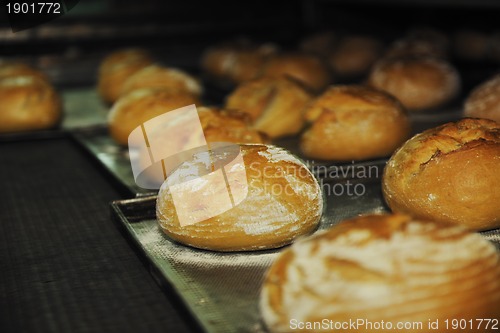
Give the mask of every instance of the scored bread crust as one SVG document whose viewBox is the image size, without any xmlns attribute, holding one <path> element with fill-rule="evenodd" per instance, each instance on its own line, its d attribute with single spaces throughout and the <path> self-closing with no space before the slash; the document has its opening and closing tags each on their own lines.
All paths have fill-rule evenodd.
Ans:
<svg viewBox="0 0 500 333">
<path fill-rule="evenodd" d="M 466 118 L 454 123 L 449 123 L 426 131 L 407 141 L 390 159 L 384 171 L 383 180 L 383 192 L 386 202 L 393 211 L 407 213 L 419 218 L 430 219 L 458 224 L 477 230 L 484 230 L 500 227 L 500 188 L 495 185 L 500 183 L 500 125 L 492 120 Z"/>
<path fill-rule="evenodd" d="M 445 329 L 443 320 L 457 319 L 500 318 L 500 257 L 494 246 L 478 234 L 472 233 L 461 227 L 439 223 L 420 221 L 404 215 L 369 215 L 342 222 L 330 229 L 298 242 L 282 253 L 267 272 L 260 296 L 260 309 L 264 321 L 271 332 L 310 332 L 322 330 L 291 329 L 292 320 L 304 323 L 321 322 L 325 320 L 338 323 L 362 320 L 390 323 L 395 331 L 398 322 L 421 322 L 424 326 L 420 328 L 396 330 L 400 332 L 423 332 L 430 321 L 440 320 L 439 332 L 454 332 L 451 328 Z M 361 326 L 352 328 L 324 330 L 361 333 L 386 331 L 380 328 Z M 484 324 L 480 330 L 475 324 L 473 330 L 469 327 L 460 332 L 486 332 Z"/>
<path fill-rule="evenodd" d="M 249 115 L 254 127 L 273 138 L 296 134 L 301 130 L 304 124 L 304 110 L 306 106 L 310 101 L 312 97 L 308 92 L 295 82 L 284 77 L 277 78 L 262 78 L 250 81 L 242 84 L 228 96 L 225 106 L 228 111 L 232 109 Z"/>
<path fill-rule="evenodd" d="M 119 98 L 122 92 L 122 88 L 126 80 L 132 75 L 143 68 L 153 64 L 152 56 L 147 51 L 140 49 L 124 49 L 112 53 L 105 58 L 100 65 L 98 75 L 98 92 L 105 102 L 112 104 Z"/>
<path fill-rule="evenodd" d="M 464 107 L 464 115 L 467 117 L 474 117 L 490 119 L 500 122 L 500 75 L 497 75 L 475 88 L 467 98 Z"/>
<path fill-rule="evenodd" d="M 202 167 L 203 153 L 195 153 L 192 160 L 186 161 L 171 173 L 159 191 L 156 208 L 158 221 L 161 228 L 170 238 L 183 244 L 199 248 L 218 251 L 243 251 L 268 249 L 280 247 L 290 243 L 299 236 L 310 233 L 317 228 L 323 210 L 323 201 L 321 189 L 315 178 L 302 162 L 284 149 L 268 145 L 241 144 L 240 148 L 244 163 L 239 162 L 229 169 L 234 170 L 245 169 L 248 191 L 246 196 L 240 203 L 229 210 L 197 223 L 189 225 L 180 225 L 176 210 L 169 187 L 169 182 L 182 183 L 193 178 Z M 201 180 L 188 189 L 194 195 L 188 197 L 188 202 L 198 191 L 205 191 L 211 204 L 216 206 L 223 192 L 227 191 L 226 185 L 220 188 Z M 224 154 L 214 153 L 211 157 L 213 164 L 224 158 Z M 197 205 L 200 211 L 205 209 L 204 202 L 190 202 Z M 231 180 L 231 173 L 226 177 Z"/>
<path fill-rule="evenodd" d="M 441 106 L 450 101 L 457 96 L 460 90 L 461 82 L 457 70 L 444 60 L 432 57 L 403 57 L 399 58 L 387 58 L 380 61 L 374 66 L 369 78 L 369 84 L 374 87 L 388 92 L 398 98 L 407 109 L 414 112 L 436 108 Z"/>
<path fill-rule="evenodd" d="M 305 119 L 313 124 L 302 134 L 300 148 L 304 155 L 313 158 L 328 160 L 358 160 L 388 156 L 409 137 L 410 129 L 410 124 L 407 114 L 400 102 L 390 95 L 382 91 L 368 87 L 353 85 L 342 85 L 331 87 L 319 97 L 311 102 L 306 110 Z"/>
</svg>

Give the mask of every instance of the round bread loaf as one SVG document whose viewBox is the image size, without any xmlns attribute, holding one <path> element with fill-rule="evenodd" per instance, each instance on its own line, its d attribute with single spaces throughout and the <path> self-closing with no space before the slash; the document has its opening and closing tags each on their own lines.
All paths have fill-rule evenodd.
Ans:
<svg viewBox="0 0 500 333">
<path fill-rule="evenodd" d="M 305 114 L 306 120 L 313 124 L 301 136 L 300 149 L 305 156 L 318 159 L 329 160 L 340 160 L 344 161 L 368 159 L 378 157 L 388 156 L 408 138 L 410 133 L 410 123 L 407 115 L 401 103 L 387 93 L 368 87 L 352 85 L 353 86 L 332 86 L 308 106 Z"/>
<path fill-rule="evenodd" d="M 439 107 L 449 102 L 457 96 L 460 90 L 460 78 L 458 72 L 446 61 L 430 57 L 404 57 L 400 58 L 392 58 L 379 61 L 374 67 L 369 78 L 369 84 L 374 87 L 388 92 L 398 98 L 409 111 L 419 111 L 431 109 Z"/>
<path fill-rule="evenodd" d="M 326 57 L 331 51 L 337 41 L 337 35 L 332 31 L 322 31 L 307 36 L 300 41 L 298 47 L 302 52 L 313 54 L 322 57 Z"/>
<path fill-rule="evenodd" d="M 202 55 L 201 66 L 207 74 L 217 79 L 226 80 L 233 84 L 247 81 L 258 77 L 262 72 L 263 66 L 268 56 L 276 51 L 276 47 L 270 44 L 256 45 L 248 41 L 244 40 L 233 43 L 228 43 L 210 48 Z"/>
<path fill-rule="evenodd" d="M 184 93 L 189 93 L 195 96 L 200 96 L 202 92 L 202 88 L 199 82 L 188 74 L 178 69 L 172 68 L 168 68 L 156 65 L 150 65 L 152 66 L 145 67 L 131 75 L 124 83 L 122 89 L 121 94 L 126 94 L 138 89 L 148 88 L 149 89 L 158 89 L 166 90 L 173 93 L 179 92 Z"/>
<path fill-rule="evenodd" d="M 469 232 L 458 226 L 420 221 L 404 215 L 366 215 L 342 222 L 329 230 L 318 233 L 307 239 L 299 240 L 281 254 L 268 271 L 261 291 L 260 304 L 261 314 L 270 332 L 354 332 L 358 333 L 395 332 L 417 333 L 426 332 L 456 332 L 452 328 L 452 319 L 464 322 L 472 321 L 474 325 L 462 325 L 460 332 L 487 332 L 485 325 L 478 329 L 476 318 L 498 319 L 500 312 L 500 257 L 494 246 L 478 234 Z M 439 326 L 433 329 L 428 325 L 437 321 Z M 448 330 L 444 321 L 448 319 Z"/>
<path fill-rule="evenodd" d="M 175 137 L 177 141 L 173 140 L 171 135 L 165 135 L 165 129 L 161 127 L 157 127 L 154 131 L 148 134 L 148 139 L 150 143 L 153 139 L 158 145 L 169 145 L 173 151 L 186 151 L 190 143 L 206 141 L 210 147 L 210 143 L 220 143 L 224 142 L 233 143 L 266 143 L 268 140 L 266 135 L 250 127 L 248 115 L 232 111 L 231 113 L 226 110 L 213 107 L 197 107 L 198 114 L 203 132 L 203 137 L 193 139 L 192 136 L 197 136 L 201 134 L 196 132 L 190 133 L 183 133 Z M 145 174 L 152 187 L 159 188 L 165 179 L 164 174 L 156 169 L 148 169 L 151 163 L 149 152 L 141 151 L 139 155 L 141 169 L 145 169 Z M 165 171 L 165 175 L 169 174 L 172 170 L 164 164 Z"/>
<path fill-rule="evenodd" d="M 29 66 L 23 63 L 13 62 L 7 62 L 5 63 L 0 63 L 0 77 L 1 79 L 9 77 L 18 77 L 23 76 L 34 77 L 40 80 L 44 81 L 48 83 L 50 82 L 48 78 L 44 73 Z"/>
<path fill-rule="evenodd" d="M 125 81 L 133 74 L 143 68 L 154 63 L 150 53 L 141 49 L 126 49 L 117 51 L 107 56 L 102 62 L 99 68 L 98 79 L 98 92 L 105 102 L 112 104 L 118 99 L 121 94 Z"/>
<path fill-rule="evenodd" d="M 302 83 L 306 86 L 315 91 L 319 91 L 326 87 L 330 83 L 331 79 L 328 68 L 318 57 L 309 54 L 291 53 L 282 53 L 269 57 L 263 69 L 262 76 L 276 78 L 284 76 L 287 76 L 296 80 Z"/>
<path fill-rule="evenodd" d="M 118 143 L 122 145 L 127 145 L 130 133 L 137 127 L 141 125 L 146 121 L 167 112 L 186 106 L 198 103 L 198 100 L 190 94 L 184 93 L 172 93 L 164 90 L 146 89 L 139 89 L 121 97 L 113 106 L 108 116 L 108 124 L 111 137 Z"/>
<path fill-rule="evenodd" d="M 267 249 L 280 247 L 290 243 L 299 236 L 310 233 L 317 228 L 322 213 L 323 199 L 319 184 L 304 164 L 288 152 L 278 147 L 257 144 L 253 145 L 245 144 L 239 146 L 238 155 L 229 153 L 224 149 L 212 149 L 210 153 L 202 152 L 194 154 L 192 159 L 185 161 L 171 173 L 159 191 L 156 208 L 158 221 L 161 228 L 171 239 L 190 246 L 204 249 L 220 251 L 242 251 Z M 228 190 L 230 190 L 232 201 L 228 203 Z M 224 168 L 225 176 L 218 174 Z"/>
<path fill-rule="evenodd" d="M 0 132 L 8 132 L 25 131 L 51 128 L 57 125 L 61 118 L 62 103 L 57 93 L 49 83 L 35 75 L 22 75 L 20 76 L 10 76 L 0 77 Z"/>
<path fill-rule="evenodd" d="M 382 44 L 377 39 L 365 36 L 350 36 L 342 39 L 334 49 L 328 59 L 328 62 L 334 73 L 335 73 L 339 76 L 349 78 L 367 74 L 375 62 L 380 57 L 382 49 Z"/>
<path fill-rule="evenodd" d="M 483 60 L 487 57 L 489 49 L 489 45 L 490 39 L 486 33 L 474 30 L 460 30 L 455 33 L 454 38 L 454 51 L 456 56 L 461 59 L 473 61 L 479 61 Z"/>
<path fill-rule="evenodd" d="M 494 120 L 500 123 L 500 74 L 499 74 L 475 88 L 467 98 L 464 107 L 464 116 L 469 117 L 484 118 Z"/>
<path fill-rule="evenodd" d="M 244 83 L 237 87 L 227 98 L 225 107 L 230 110 L 233 109 L 248 114 L 255 128 L 267 134 L 272 138 L 296 134 L 301 130 L 304 124 L 304 118 L 303 113 L 306 106 L 312 97 L 306 90 L 297 83 L 284 77 L 277 78 L 261 78 Z"/>
<path fill-rule="evenodd" d="M 393 211 L 405 213 L 420 218 L 459 224 L 474 230 L 482 230 L 500 227 L 500 187 L 495 185 L 500 183 L 500 125 L 492 120 L 466 118 L 454 123 L 449 123 L 426 131 L 413 137 L 394 153 L 384 170 L 383 181 L 383 192 L 386 202 Z"/>
</svg>

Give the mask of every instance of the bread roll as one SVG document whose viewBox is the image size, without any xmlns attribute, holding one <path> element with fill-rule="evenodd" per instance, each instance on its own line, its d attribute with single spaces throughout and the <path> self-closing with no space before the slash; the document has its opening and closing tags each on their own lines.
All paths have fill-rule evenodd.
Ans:
<svg viewBox="0 0 500 333">
<path fill-rule="evenodd" d="M 152 66 L 145 67 L 131 75 L 124 83 L 120 94 L 126 94 L 138 89 L 146 88 L 153 89 L 159 89 L 166 90 L 173 93 L 179 92 L 184 93 L 188 93 L 198 97 L 202 92 L 202 88 L 199 82 L 188 74 L 178 69 L 172 68 L 168 68 L 156 65 L 150 65 Z"/>
<path fill-rule="evenodd" d="M 466 118 L 454 123 L 449 123 L 426 131 L 411 138 L 391 157 L 384 171 L 383 180 L 383 192 L 386 202 L 393 211 L 405 213 L 420 218 L 459 224 L 474 230 L 484 230 L 500 227 L 500 187 L 495 185 L 500 183 L 500 125 L 492 120 Z"/>
<path fill-rule="evenodd" d="M 218 251 L 243 251 L 276 248 L 288 244 L 301 235 L 310 233 L 317 228 L 322 211 L 323 201 L 319 184 L 303 163 L 282 148 L 257 144 L 240 146 L 240 158 L 219 149 L 212 150 L 210 155 L 206 152 L 196 153 L 191 160 L 186 161 L 171 173 L 159 191 L 156 208 L 157 218 L 161 228 L 171 239 L 187 245 L 199 248 Z M 216 171 L 220 172 L 223 167 L 226 175 L 218 180 L 208 176 L 217 176 Z M 228 190 L 230 190 L 234 203 L 227 202 Z M 190 213 L 188 218 L 178 214 L 186 211 Z M 200 220 L 190 223 L 185 222 L 190 218 Z M 180 187 L 173 192 L 169 189 L 176 185 Z M 177 195 L 176 206 L 174 203 L 173 194 Z"/>
<path fill-rule="evenodd" d="M 35 130 L 52 128 L 57 125 L 61 117 L 61 101 L 57 93 L 48 82 L 40 78 L 35 72 L 35 75 L 8 76 L 0 77 L 0 132 L 10 132 Z"/>
<path fill-rule="evenodd" d="M 305 37 L 299 44 L 299 49 L 303 52 L 313 54 L 322 57 L 326 57 L 331 51 L 337 41 L 337 35 L 332 31 L 323 31 L 321 32 L 315 33 Z"/>
<path fill-rule="evenodd" d="M 409 137 L 410 129 L 410 124 L 407 114 L 400 102 L 387 93 L 368 87 L 354 85 L 350 86 L 341 85 L 331 87 L 308 106 L 305 117 L 312 124 L 301 136 L 300 149 L 305 156 L 318 159 L 347 161 L 368 159 L 378 157 L 388 156 Z"/>
<path fill-rule="evenodd" d="M 468 232 L 462 227 L 423 221 L 403 215 L 367 215 L 345 221 L 324 232 L 319 233 L 307 239 L 298 241 L 280 255 L 267 273 L 261 292 L 260 305 L 262 316 L 270 332 L 354 332 L 358 333 L 395 332 L 419 333 L 424 332 L 457 332 L 451 328 L 453 319 L 468 323 L 460 332 L 488 332 L 483 324 L 479 330 L 477 318 L 499 319 L 500 299 L 500 256 L 492 244 L 477 234 Z M 439 326 L 434 329 L 428 327 L 437 320 Z M 448 320 L 448 330 L 444 320 Z"/>
<path fill-rule="evenodd" d="M 123 85 L 130 76 L 141 69 L 152 64 L 153 60 L 151 56 L 147 51 L 140 49 L 127 49 L 123 50 L 117 51 L 107 56 L 102 62 L 99 68 L 98 79 L 98 92 L 105 102 L 110 103 L 114 103 L 119 97 L 122 91 Z"/>
<path fill-rule="evenodd" d="M 201 66 L 205 72 L 214 78 L 228 81 L 229 83 L 236 84 L 248 81 L 258 77 L 262 72 L 263 66 L 268 56 L 276 51 L 276 47 L 270 44 L 256 45 L 248 41 L 238 41 L 233 43 L 228 43 L 212 47 L 205 51 L 202 57 Z"/>
<path fill-rule="evenodd" d="M 186 151 L 190 142 L 202 142 L 204 139 L 208 144 L 225 142 L 236 143 L 266 143 L 268 140 L 266 135 L 250 127 L 250 122 L 247 115 L 236 112 L 229 112 L 226 110 L 213 107 L 197 107 L 198 114 L 203 132 L 203 136 L 198 138 L 191 139 L 191 135 L 198 137 L 199 133 L 186 133 L 176 136 L 177 141 L 172 141 L 170 136 L 165 135 L 165 128 L 159 127 L 147 135 L 149 141 L 153 140 L 161 144 L 168 145 L 174 150 L 179 151 Z M 145 176 L 151 184 L 151 187 L 160 187 L 152 184 L 161 185 L 165 179 L 164 174 L 153 168 L 149 168 L 151 160 L 148 152 L 141 151 L 139 155 L 141 168 L 145 170 Z M 164 165 L 166 174 L 170 173 L 171 169 Z"/>
<path fill-rule="evenodd" d="M 500 122 L 500 74 L 497 75 L 475 88 L 466 99 L 464 107 L 464 115 L 467 117 L 473 117 L 491 119 Z"/>
<path fill-rule="evenodd" d="M 316 56 L 307 54 L 291 53 L 282 53 L 269 57 L 263 69 L 262 76 L 267 77 L 276 78 L 284 76 L 290 77 L 302 83 L 306 86 L 315 91 L 319 91 L 326 87 L 330 83 L 331 79 L 328 69 L 324 63 Z"/>
<path fill-rule="evenodd" d="M 365 36 L 350 36 L 342 39 L 328 58 L 330 67 L 339 76 L 349 78 L 355 77 L 367 74 L 375 62 L 380 57 L 382 50 L 382 43 L 373 38 Z"/>
<path fill-rule="evenodd" d="M 11 62 L 5 63 L 0 63 L 0 79 L 11 77 L 19 77 L 21 76 L 34 77 L 48 83 L 50 82 L 48 78 L 44 73 L 29 66 L 23 63 Z"/>
<path fill-rule="evenodd" d="M 369 78 L 369 84 L 376 88 L 386 91 L 398 98 L 409 111 L 418 111 L 427 110 L 439 107 L 449 102 L 457 96 L 460 90 L 460 78 L 458 73 L 455 68 L 445 61 L 429 57 L 405 57 L 381 60 L 374 67 Z"/>
<path fill-rule="evenodd" d="M 278 78 L 261 78 L 244 83 L 237 87 L 228 97 L 226 101 L 226 108 L 236 110 L 248 114 L 255 128 L 274 138 L 295 134 L 301 130 L 304 124 L 303 112 L 307 104 L 312 97 L 305 89 L 295 82 L 284 77 Z"/>
<path fill-rule="evenodd" d="M 186 106 L 198 103 L 198 100 L 190 94 L 184 93 L 172 93 L 167 91 L 150 89 L 139 89 L 121 97 L 113 106 L 108 116 L 108 124 L 111 137 L 118 143 L 122 145 L 127 145 L 129 136 L 132 131 L 146 121 L 167 112 Z"/>
</svg>

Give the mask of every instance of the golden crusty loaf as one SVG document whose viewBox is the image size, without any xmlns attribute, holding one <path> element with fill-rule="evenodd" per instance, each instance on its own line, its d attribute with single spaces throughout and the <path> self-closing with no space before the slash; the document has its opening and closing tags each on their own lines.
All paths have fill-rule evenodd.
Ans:
<svg viewBox="0 0 500 333">
<path fill-rule="evenodd" d="M 225 106 L 228 109 L 233 109 L 248 114 L 255 128 L 267 134 L 272 138 L 295 134 L 301 130 L 304 124 L 303 112 L 307 104 L 313 97 L 302 86 L 292 80 L 282 77 L 277 78 L 261 78 L 244 83 L 238 86 L 227 98 Z"/>
<path fill-rule="evenodd" d="M 162 90 L 148 89 L 139 89 L 121 97 L 113 106 L 108 116 L 108 123 L 111 136 L 116 142 L 122 145 L 127 145 L 129 136 L 132 131 L 146 121 L 167 112 L 186 106 L 198 103 L 198 101 L 193 95 L 186 93 L 174 93 Z"/>
<path fill-rule="evenodd" d="M 367 74 L 373 65 L 379 58 L 382 52 L 382 43 L 376 39 L 368 36 L 347 36 L 340 40 L 338 44 L 328 58 L 328 62 L 334 73 L 340 76 L 348 78 Z"/>
<path fill-rule="evenodd" d="M 181 243 L 199 248 L 220 251 L 243 251 L 276 248 L 288 244 L 298 237 L 311 232 L 317 228 L 322 211 L 323 200 L 319 184 L 303 163 L 282 148 L 266 145 L 242 144 L 240 148 L 242 159 L 234 159 L 231 166 L 225 150 L 212 150 L 210 155 L 206 152 L 196 153 L 191 160 L 185 161 L 169 175 L 159 192 L 156 206 L 157 216 L 161 229 L 172 239 Z M 196 211 L 186 208 L 193 214 L 209 214 L 213 209 L 223 207 L 227 196 L 229 187 L 236 205 L 225 211 L 220 212 L 209 218 L 202 218 L 198 223 L 182 225 L 176 211 L 183 211 L 186 206 L 197 206 Z M 223 181 L 216 183 L 208 181 L 204 176 L 203 169 L 208 168 L 212 175 L 221 168 L 214 165 L 224 166 L 227 183 Z M 181 199 L 174 204 L 170 187 L 176 184 L 181 184 L 184 191 Z M 245 182 L 241 179 L 246 179 L 247 191 L 242 187 Z M 180 193 L 177 188 L 174 193 Z"/>
<path fill-rule="evenodd" d="M 308 106 L 305 114 L 306 120 L 312 124 L 301 136 L 300 148 L 303 154 L 308 157 L 327 160 L 360 160 L 378 157 L 388 156 L 409 137 L 410 129 L 410 122 L 402 105 L 392 96 L 384 92 L 368 87 L 353 85 L 343 85 L 331 87 Z"/>
<path fill-rule="evenodd" d="M 264 64 L 268 56 L 276 51 L 276 47 L 270 44 L 256 45 L 246 40 L 242 40 L 234 42 L 217 45 L 206 50 L 203 55 L 201 61 L 201 66 L 206 73 L 213 78 L 226 81 L 230 83 L 236 84 L 256 78 L 261 75 Z"/>
<path fill-rule="evenodd" d="M 198 114 L 204 136 L 193 139 L 190 136 L 200 136 L 201 133 L 182 133 L 185 135 L 178 135 L 173 142 L 172 137 L 165 135 L 165 128 L 159 127 L 147 135 L 149 141 L 153 140 L 161 144 L 170 146 L 172 150 L 179 151 L 185 151 L 191 142 L 201 142 L 205 140 L 209 146 L 213 143 L 229 142 L 230 143 L 266 143 L 268 140 L 266 135 L 250 127 L 249 117 L 245 114 L 212 107 L 197 107 Z M 145 175 L 150 183 L 161 185 L 165 179 L 164 174 L 155 169 L 145 169 L 152 163 L 148 152 L 141 151 L 139 155 L 140 160 L 140 164 L 145 171 Z M 168 174 L 171 170 L 164 165 L 166 169 L 165 174 Z"/>
<path fill-rule="evenodd" d="M 143 68 L 154 63 L 150 54 L 146 50 L 138 49 L 124 49 L 112 53 L 103 60 L 99 68 L 98 77 L 98 92 L 105 102 L 112 104 L 118 99 L 121 94 L 124 83 L 131 75 Z"/>
<path fill-rule="evenodd" d="M 61 119 L 62 111 L 62 104 L 59 96 L 49 82 L 45 80 L 44 75 L 34 70 L 30 69 L 30 71 L 34 71 L 33 76 L 25 70 L 23 75 L 7 75 L 3 77 L 0 76 L 0 132 L 8 132 L 25 131 L 51 128 L 57 125 Z"/>
<path fill-rule="evenodd" d="M 33 68 L 26 64 L 18 62 L 6 62 L 4 63 L 0 63 L 0 78 L 15 77 L 24 76 L 35 77 L 39 79 L 48 83 L 50 82 L 48 77 L 42 72 L 38 70 Z"/>
<path fill-rule="evenodd" d="M 500 74 L 497 75 L 475 88 L 467 98 L 464 107 L 464 115 L 467 117 L 473 117 L 491 119 L 500 122 Z"/>
<path fill-rule="evenodd" d="M 290 53 L 281 53 L 269 57 L 269 58 L 266 62 L 262 72 L 262 77 L 270 77 L 274 78 L 278 77 L 287 76 L 292 78 L 302 83 L 306 86 L 315 91 L 319 91 L 326 87 L 331 82 L 331 77 L 327 66 L 322 62 L 320 58 L 310 54 Z"/>
<path fill-rule="evenodd" d="M 500 125 L 492 120 L 466 118 L 454 123 L 449 123 L 426 131 L 411 138 L 391 157 L 384 171 L 383 180 L 383 192 L 386 202 L 393 211 L 405 213 L 420 218 L 459 224 L 471 229 L 482 230 L 500 227 L 500 189 L 498 185 L 500 181 Z"/>
<path fill-rule="evenodd" d="M 403 215 L 366 215 L 342 222 L 326 231 L 296 242 L 279 256 L 267 273 L 261 292 L 260 307 L 264 321 L 271 332 L 354 332 L 358 333 L 393 332 L 417 333 L 433 331 L 441 333 L 453 332 L 451 320 L 472 320 L 473 325 L 464 325 L 462 332 L 488 332 L 485 324 L 478 329 L 476 318 L 498 319 L 500 314 L 500 256 L 493 245 L 478 234 L 469 232 L 458 226 L 422 221 Z M 438 329 L 429 330 L 429 323 L 439 320 Z M 449 320 L 449 326 L 447 330 L 444 320 Z"/>
<path fill-rule="evenodd" d="M 174 68 L 169 68 L 157 65 L 152 65 L 143 68 L 132 75 L 124 82 L 121 92 L 121 94 L 127 94 L 134 90 L 145 88 L 166 90 L 173 93 L 179 92 L 184 93 L 189 93 L 195 96 L 200 96 L 202 92 L 202 88 L 199 82 L 193 77 L 181 70 Z"/>
<path fill-rule="evenodd" d="M 421 111 L 439 107 L 449 102 L 457 96 L 460 90 L 460 78 L 458 73 L 454 67 L 444 60 L 431 57 L 401 57 L 397 58 L 387 58 L 379 61 L 373 68 L 369 78 L 369 84 L 374 87 L 388 92 L 398 98 L 409 111 Z"/>
</svg>

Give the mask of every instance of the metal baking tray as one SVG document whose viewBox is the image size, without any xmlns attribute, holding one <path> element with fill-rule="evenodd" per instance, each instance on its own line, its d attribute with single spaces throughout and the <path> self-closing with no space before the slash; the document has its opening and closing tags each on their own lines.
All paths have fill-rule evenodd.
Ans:
<svg viewBox="0 0 500 333">
<path fill-rule="evenodd" d="M 208 333 L 237 332 L 267 332 L 260 318 L 258 306 L 260 288 L 266 271 L 282 248 L 274 250 L 250 252 L 228 253 L 214 252 L 196 249 L 176 243 L 163 234 L 157 223 L 155 216 L 156 196 L 112 202 L 113 215 L 140 253 L 145 257 L 158 284 L 172 288 L 177 292 L 189 311 L 203 329 Z M 380 180 L 373 178 L 369 179 L 350 179 L 350 183 L 364 188 L 363 195 L 339 195 L 330 190 L 325 197 L 326 208 L 320 222 L 319 230 L 329 228 L 344 219 L 364 213 L 388 211 L 382 199 Z M 500 229 L 483 233 L 487 239 L 494 241 L 500 249 Z M 322 184 L 326 190 L 330 186 L 347 186 L 347 180 Z"/>
</svg>

